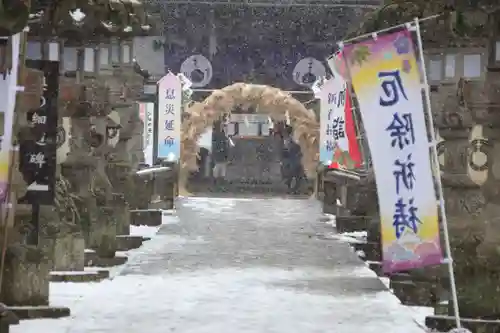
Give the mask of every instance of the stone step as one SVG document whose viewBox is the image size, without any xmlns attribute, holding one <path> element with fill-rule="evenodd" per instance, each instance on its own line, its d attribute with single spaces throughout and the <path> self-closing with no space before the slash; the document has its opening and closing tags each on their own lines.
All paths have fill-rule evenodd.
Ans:
<svg viewBox="0 0 500 333">
<path fill-rule="evenodd" d="M 338 233 L 352 232 L 359 231 L 364 231 L 368 229 L 370 223 L 371 217 L 357 216 L 336 216 L 336 229 Z"/>
<path fill-rule="evenodd" d="M 45 306 L 10 306 L 6 309 L 13 312 L 20 320 L 46 318 L 55 319 L 70 316 L 70 309 L 67 307 Z"/>
<path fill-rule="evenodd" d="M 130 250 L 139 248 L 143 243 L 145 241 L 144 237 L 140 236 L 124 235 L 118 235 L 117 237 L 116 235 L 117 243 L 117 251 L 128 251 Z"/>
<path fill-rule="evenodd" d="M 257 194 L 280 195 L 285 195 L 289 192 L 287 187 L 283 181 L 268 182 L 250 181 L 223 181 L 219 184 L 215 185 L 213 180 L 204 180 L 202 181 L 193 181 L 188 183 L 187 188 L 188 191 L 196 195 L 213 193 L 218 194 L 224 193 L 229 194 L 235 193 L 239 195 L 244 194 Z M 314 191 L 314 183 L 308 180 L 307 184 L 302 185 L 298 195 L 311 195 Z"/>
<path fill-rule="evenodd" d="M 139 226 L 143 225 L 150 226 L 160 226 L 162 223 L 162 217 L 163 213 L 162 210 L 151 210 L 131 210 L 130 215 L 131 213 L 131 225 Z"/>
<path fill-rule="evenodd" d="M 403 305 L 412 306 L 421 306 L 432 307 L 438 303 L 438 300 L 436 294 L 436 286 L 430 283 L 426 282 L 404 281 L 394 281 L 390 280 L 390 288 L 393 292 L 396 297 L 400 300 Z"/>
<path fill-rule="evenodd" d="M 466 328 L 472 332 L 491 333 L 496 333 L 500 332 L 500 320 L 489 320 L 477 319 L 463 318 L 463 316 L 460 320 L 463 327 Z M 447 332 L 451 330 L 456 327 L 455 320 L 454 316 L 441 316 L 435 315 L 433 316 L 427 316 L 425 320 L 425 325 L 430 329 L 435 330 L 439 332 Z"/>
<path fill-rule="evenodd" d="M 104 258 L 96 256 L 93 259 L 88 262 L 86 262 L 86 266 L 89 267 L 105 267 L 103 268 L 121 265 L 126 263 L 128 259 L 126 256 L 116 256 L 109 258 Z"/>
<path fill-rule="evenodd" d="M 66 271 L 68 272 L 55 271 L 50 273 L 50 281 L 53 282 L 76 282 L 74 283 L 83 282 L 97 282 L 109 278 L 109 271 L 105 270 L 98 270 L 94 271 Z"/>
</svg>

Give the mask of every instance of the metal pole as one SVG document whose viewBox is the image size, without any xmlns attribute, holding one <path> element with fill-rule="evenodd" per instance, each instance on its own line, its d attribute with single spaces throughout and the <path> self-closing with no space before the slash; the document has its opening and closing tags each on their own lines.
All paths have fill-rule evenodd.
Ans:
<svg viewBox="0 0 500 333">
<path fill-rule="evenodd" d="M 152 163 L 151 167 L 155 166 L 156 165 L 160 165 L 160 162 L 158 160 L 158 155 L 159 133 L 159 103 L 158 99 L 159 93 L 159 86 L 157 85 L 157 91 L 154 99 L 153 116 L 153 152 Z"/>
<path fill-rule="evenodd" d="M 430 128 L 429 130 L 432 142 L 431 145 L 432 157 L 434 161 L 434 171 L 438 189 L 440 211 L 443 225 L 443 229 L 445 244 L 445 249 L 447 256 L 447 262 L 451 287 L 452 299 L 454 310 L 454 315 L 457 328 L 461 328 L 460 314 L 454 272 L 452 256 L 448 228 L 447 218 L 441 178 L 440 166 L 438 161 L 438 157 L 436 139 L 434 129 L 434 124 L 431 110 L 430 91 L 427 76 L 420 29 L 419 23 L 419 19 L 415 18 L 414 20 L 421 64 L 423 73 L 423 79 L 425 100 L 427 108 L 428 123 Z"/>
<path fill-rule="evenodd" d="M 372 32 L 357 36 L 353 38 L 345 40 L 342 41 L 343 44 L 349 44 L 355 41 L 366 38 L 371 37 L 375 34 L 378 34 L 383 32 L 387 32 L 400 28 L 402 28 L 408 25 L 408 23 L 404 23 L 397 25 L 393 26 L 383 29 Z M 418 20 L 421 22 L 426 21 L 428 20 L 437 18 L 441 16 L 441 14 L 437 14 L 435 15 L 429 16 Z"/>
</svg>

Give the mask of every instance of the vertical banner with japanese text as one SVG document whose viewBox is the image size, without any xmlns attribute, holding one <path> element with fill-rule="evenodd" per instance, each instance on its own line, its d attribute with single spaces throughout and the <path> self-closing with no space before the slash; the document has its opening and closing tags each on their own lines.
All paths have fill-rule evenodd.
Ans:
<svg viewBox="0 0 500 333">
<path fill-rule="evenodd" d="M 46 60 L 26 60 L 27 67 L 38 69 L 44 73 L 43 92 L 39 107 L 28 111 L 26 120 L 31 126 L 30 131 L 30 138 L 20 142 L 19 154 L 20 156 L 19 169 L 23 176 L 24 180 L 28 185 L 26 195 L 18 200 L 21 203 L 26 203 L 44 205 L 52 205 L 55 197 L 56 166 L 56 162 L 58 139 L 58 104 L 59 78 L 59 62 Z"/>
<path fill-rule="evenodd" d="M 150 166 L 153 166 L 154 160 L 153 156 L 154 152 L 154 115 L 154 107 L 155 107 L 154 103 L 139 103 L 139 114 L 144 126 L 143 131 L 143 146 L 144 162 Z"/>
<path fill-rule="evenodd" d="M 157 157 L 172 162 L 177 162 L 180 157 L 180 143 L 181 125 L 182 87 L 181 82 L 177 76 L 170 72 L 158 81 L 158 127 L 157 132 L 158 138 Z"/>
<path fill-rule="evenodd" d="M 0 75 L 0 94 L 2 102 L 0 105 L 0 113 L 3 117 L 3 131 L 0 149 L 0 203 L 3 203 L 6 199 L 8 195 L 10 159 L 12 147 L 12 137 L 17 87 L 17 81 L 19 60 L 20 44 L 20 34 L 16 34 L 11 37 L 12 61 L 12 68 L 10 72 L 5 75 Z"/>
<path fill-rule="evenodd" d="M 389 34 L 380 35 L 375 39 L 345 46 L 344 55 L 349 66 L 353 87 L 358 100 L 372 158 L 376 181 L 381 221 L 381 226 L 383 257 L 383 270 L 388 273 L 442 263 L 443 256 L 440 244 L 437 199 L 433 180 L 427 131 L 424 114 L 420 72 L 416 58 L 411 35 L 407 29 Z"/>
<path fill-rule="evenodd" d="M 321 112 L 320 117 L 320 161 L 331 168 L 343 168 L 352 169 L 361 166 L 361 159 L 352 112 L 349 93 L 346 80 L 337 73 L 334 72 L 334 76 L 325 82 L 320 92 L 320 108 Z"/>
</svg>

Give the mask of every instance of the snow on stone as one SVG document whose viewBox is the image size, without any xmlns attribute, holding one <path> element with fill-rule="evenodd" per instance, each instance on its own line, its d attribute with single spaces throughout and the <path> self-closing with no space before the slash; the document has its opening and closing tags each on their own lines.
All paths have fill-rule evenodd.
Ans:
<svg viewBox="0 0 500 333">
<path fill-rule="evenodd" d="M 325 222 L 325 223 L 333 227 L 336 227 L 336 216 L 332 214 L 324 213 L 323 215 L 329 219 Z"/>
<path fill-rule="evenodd" d="M 361 240 L 366 240 L 368 235 L 367 231 L 355 231 L 353 232 L 346 232 L 341 234 L 342 236 L 355 238 Z"/>
<path fill-rule="evenodd" d="M 357 255 L 361 258 L 367 257 L 366 256 L 365 252 L 361 250 L 357 250 L 356 252 L 356 256 Z"/>
<path fill-rule="evenodd" d="M 339 240 L 337 241 L 353 244 L 357 244 L 366 243 L 366 239 L 362 239 L 351 236 L 350 235 L 333 233 L 326 233 L 323 237 L 326 239 L 335 240 Z"/>
<path fill-rule="evenodd" d="M 157 232 L 159 228 L 160 227 L 154 227 L 142 225 L 141 226 L 137 226 L 131 225 L 130 228 L 130 235 L 133 236 L 138 236 L 152 238 Z"/>
<path fill-rule="evenodd" d="M 51 274 L 50 275 L 58 276 L 61 275 L 66 275 L 64 276 L 71 275 L 76 275 L 74 276 L 81 275 L 85 275 L 90 271 L 53 271 L 49 273 Z M 93 270 L 89 272 L 93 273 L 98 274 L 98 271 L 96 270 Z"/>
</svg>

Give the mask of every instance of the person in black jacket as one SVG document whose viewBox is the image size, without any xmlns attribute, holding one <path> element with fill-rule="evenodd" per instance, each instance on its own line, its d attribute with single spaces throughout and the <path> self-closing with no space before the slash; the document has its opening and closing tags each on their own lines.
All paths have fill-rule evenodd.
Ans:
<svg viewBox="0 0 500 333">
<path fill-rule="evenodd" d="M 229 140 L 225 132 L 224 127 L 222 122 L 218 121 L 215 125 L 215 129 L 212 136 L 213 144 L 212 158 L 214 163 L 213 175 L 216 181 L 226 178 L 226 173 L 227 165 L 229 154 Z"/>
<path fill-rule="evenodd" d="M 290 127 L 287 127 L 285 132 L 282 153 L 282 169 L 283 177 L 288 188 L 291 193 L 296 193 L 299 191 L 301 183 L 302 182 L 304 173 L 302 163 L 302 154 L 300 145 L 293 140 L 292 135 L 292 131 Z"/>
</svg>

